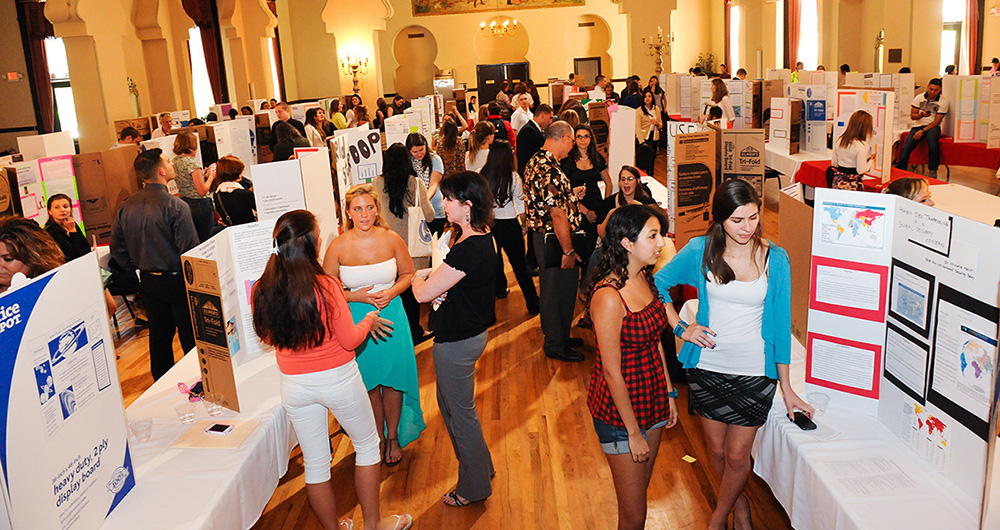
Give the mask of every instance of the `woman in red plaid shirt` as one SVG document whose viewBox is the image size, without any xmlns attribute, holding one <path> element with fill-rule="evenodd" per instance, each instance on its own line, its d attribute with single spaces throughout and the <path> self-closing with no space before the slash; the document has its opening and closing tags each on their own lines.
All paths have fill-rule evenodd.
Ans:
<svg viewBox="0 0 1000 530">
<path fill-rule="evenodd" d="M 646 494 L 663 429 L 676 425 L 675 392 L 669 379 L 660 337 L 668 325 L 666 310 L 653 282 L 652 269 L 665 245 L 664 236 L 668 227 L 666 218 L 658 211 L 643 205 L 631 204 L 618 207 L 608 220 L 601 257 L 588 281 L 591 292 L 590 309 L 594 324 L 598 354 L 588 393 L 588 406 L 593 416 L 595 429 L 612 473 L 619 509 L 618 530 L 644 528 L 647 508 Z"/>
</svg>

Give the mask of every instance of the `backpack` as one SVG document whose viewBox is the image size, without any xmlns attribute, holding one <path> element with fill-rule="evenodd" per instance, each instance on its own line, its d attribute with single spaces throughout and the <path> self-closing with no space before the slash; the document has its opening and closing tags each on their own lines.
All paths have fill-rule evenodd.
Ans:
<svg viewBox="0 0 1000 530">
<path fill-rule="evenodd" d="M 506 123 L 502 118 L 488 118 L 487 122 L 488 121 L 493 124 L 496 130 L 494 137 L 494 141 L 500 140 L 504 140 L 510 142 L 510 140 Z"/>
</svg>

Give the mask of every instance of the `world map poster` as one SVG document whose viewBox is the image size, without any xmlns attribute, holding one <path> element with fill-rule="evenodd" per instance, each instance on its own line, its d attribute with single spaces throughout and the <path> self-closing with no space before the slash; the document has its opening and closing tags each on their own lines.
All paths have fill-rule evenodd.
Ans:
<svg viewBox="0 0 1000 530">
<path fill-rule="evenodd" d="M 480 12 L 488 13 L 500 10 L 506 11 L 517 9 L 543 8 L 552 7 L 569 7 L 585 5 L 585 0 L 412 0 L 413 14 L 419 16 Z"/>
</svg>

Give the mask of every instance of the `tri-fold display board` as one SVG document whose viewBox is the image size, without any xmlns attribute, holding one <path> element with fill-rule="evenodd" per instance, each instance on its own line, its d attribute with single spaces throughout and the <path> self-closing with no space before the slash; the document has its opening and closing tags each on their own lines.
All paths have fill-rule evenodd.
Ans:
<svg viewBox="0 0 1000 530">
<path fill-rule="evenodd" d="M 877 416 L 887 427 L 985 511 L 984 493 L 988 488 L 989 460 L 997 434 L 996 377 L 1000 271 L 1000 230 L 895 196 L 825 189 L 816 190 L 808 322 L 806 380 L 808 391 L 821 391 L 832 395 L 831 406 Z"/>
</svg>

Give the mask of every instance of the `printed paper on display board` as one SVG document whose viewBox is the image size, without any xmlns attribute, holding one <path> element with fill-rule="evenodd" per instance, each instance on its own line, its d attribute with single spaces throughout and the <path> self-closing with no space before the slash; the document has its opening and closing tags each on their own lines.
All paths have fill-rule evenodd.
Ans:
<svg viewBox="0 0 1000 530">
<path fill-rule="evenodd" d="M 123 401 L 96 253 L 90 253 L 0 295 L 0 348 L 5 354 L 0 365 L 3 434 L 0 440 L 0 462 L 4 468 L 0 479 L 7 516 L 13 528 L 78 529 L 96 529 L 135 486 L 135 474 L 129 449 Z"/>
<path fill-rule="evenodd" d="M 676 189 L 669 197 L 675 197 L 675 220 L 673 224 L 676 246 L 679 251 L 691 238 L 705 234 L 711 223 L 711 202 L 715 188 L 717 167 L 716 139 L 717 131 L 711 131 L 684 134 L 678 135 L 675 141 Z"/>
<path fill-rule="evenodd" d="M 681 74 L 670 73 L 661 75 L 662 80 L 662 84 L 666 98 L 666 107 L 665 112 L 671 115 L 679 115 L 681 111 L 681 103 L 680 80 Z"/>
<path fill-rule="evenodd" d="M 980 77 L 979 96 L 977 118 L 978 118 L 976 136 L 978 142 L 986 142 L 989 134 L 989 117 L 990 107 L 991 85 L 991 77 Z"/>
<path fill-rule="evenodd" d="M 311 108 L 321 108 L 318 101 L 312 101 L 314 102 L 301 103 L 290 105 L 290 112 L 291 118 L 299 121 L 304 124 L 306 123 L 306 112 Z"/>
<path fill-rule="evenodd" d="M 992 149 L 1000 148 L 1000 82 L 992 82 L 990 85 L 990 102 L 988 116 L 987 148 Z"/>
<path fill-rule="evenodd" d="M 692 119 L 693 115 L 692 94 L 692 86 L 693 76 L 687 75 L 680 75 L 678 81 L 679 86 L 678 88 L 680 104 L 679 112 L 682 119 Z"/>
<path fill-rule="evenodd" d="M 835 143 L 846 129 L 847 123 L 855 111 L 862 110 L 869 113 L 873 119 L 873 134 L 869 144 L 872 151 L 873 161 L 872 169 L 866 174 L 879 177 L 884 183 L 888 182 L 893 160 L 892 146 L 894 142 L 892 126 L 894 111 L 894 95 L 892 91 L 872 90 L 840 89 L 837 94 L 837 109 L 832 138 Z"/>
<path fill-rule="evenodd" d="M 306 208 L 316 216 L 322 239 L 322 247 L 320 251 L 320 256 L 325 256 L 325 250 L 333 240 L 340 233 L 340 224 L 337 214 L 336 202 L 333 190 L 330 155 L 328 149 L 324 147 L 313 153 L 307 154 L 298 159 Z"/>
<path fill-rule="evenodd" d="M 635 110 L 628 107 L 615 105 L 608 108 L 610 116 L 610 123 L 608 157 L 608 168 L 609 174 L 618 176 L 623 165 L 635 166 L 635 135 L 637 115 Z M 613 178 L 613 191 L 618 192 L 617 178 Z"/>
<path fill-rule="evenodd" d="M 396 143 L 405 144 L 406 137 L 411 133 L 410 116 L 403 114 L 399 114 L 386 118 L 385 123 L 386 147 L 390 146 Z"/>
<path fill-rule="evenodd" d="M 801 136 L 801 121 L 803 104 L 801 100 L 784 97 L 776 97 L 771 99 L 771 104 L 769 141 L 778 149 L 791 155 L 799 152 Z"/>
<path fill-rule="evenodd" d="M 296 159 L 249 166 L 249 175 L 254 184 L 254 193 L 259 221 L 275 220 L 287 211 L 298 209 L 305 209 L 305 200 L 299 170 L 299 164 Z"/>
<path fill-rule="evenodd" d="M 949 102 L 949 112 L 942 121 L 942 136 L 952 136 L 956 143 L 982 141 L 982 139 L 977 138 L 977 129 L 979 94 L 981 76 L 958 76 L 951 75 L 942 77 L 942 88 L 941 97 Z"/>
</svg>

